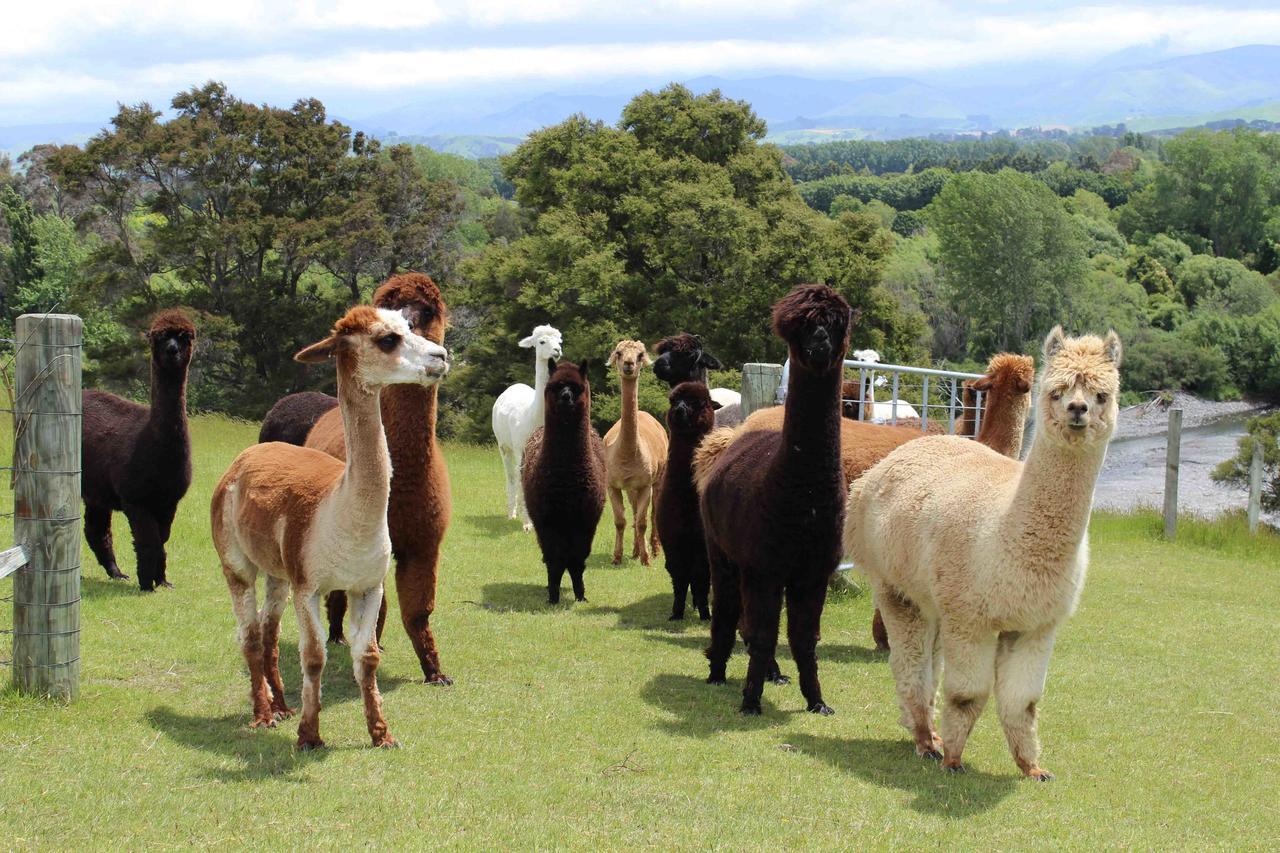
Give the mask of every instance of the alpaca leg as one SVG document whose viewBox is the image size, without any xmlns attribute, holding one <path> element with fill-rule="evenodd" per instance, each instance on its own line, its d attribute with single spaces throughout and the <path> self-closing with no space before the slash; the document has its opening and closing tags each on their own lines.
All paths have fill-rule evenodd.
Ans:
<svg viewBox="0 0 1280 853">
<path fill-rule="evenodd" d="M 111 525 L 112 510 L 106 507 L 86 505 L 84 527 L 86 539 L 95 557 L 111 579 L 129 579 L 119 570 L 114 552 Z"/>
<path fill-rule="evenodd" d="M 1054 642 L 1055 628 L 1051 628 L 1029 634 L 1002 634 L 999 639 L 995 667 L 995 690 L 999 715 L 1012 755 L 1019 768 L 1027 777 L 1046 782 L 1054 777 L 1039 766 L 1040 748 L 1037 730 L 1038 704 L 1043 694 L 1049 660 Z"/>
<path fill-rule="evenodd" d="M 569 574 L 576 601 L 581 602 L 586 602 L 584 581 L 585 561 L 579 561 L 569 565 L 567 570 Z"/>
<path fill-rule="evenodd" d="M 430 623 L 436 601 L 436 589 L 440 555 L 438 543 L 414 555 L 400 559 L 396 562 L 396 589 L 403 625 L 419 662 L 426 684 L 448 686 L 454 682 L 442 671 L 435 638 Z M 385 620 L 385 594 L 379 610 L 379 627 Z"/>
<path fill-rule="evenodd" d="M 765 680 L 777 675 L 776 650 L 780 617 L 783 600 L 783 589 L 781 585 L 769 585 L 758 588 L 748 579 L 742 586 L 744 625 L 744 638 L 749 656 L 747 676 L 744 682 L 741 712 L 748 715 L 759 715 L 761 711 L 761 699 Z"/>
<path fill-rule="evenodd" d="M 672 611 L 668 621 L 680 621 L 684 619 L 687 596 L 690 585 L 690 579 L 681 559 L 675 559 L 669 552 L 666 564 L 672 582 L 673 598 Z"/>
<path fill-rule="evenodd" d="M 523 447 L 514 449 L 513 486 L 515 497 L 516 512 L 522 523 L 523 532 L 530 532 L 534 529 L 529 515 L 523 492 L 522 476 L 523 464 Z"/>
<path fill-rule="evenodd" d="M 963 770 L 962 755 L 968 738 L 990 695 L 994 680 L 996 649 L 995 635 L 985 633 L 977 636 L 944 627 L 942 633 L 942 645 L 946 663 L 943 679 L 944 704 L 939 727 L 944 746 L 943 768 L 954 771 Z"/>
<path fill-rule="evenodd" d="M 607 490 L 614 519 L 615 529 L 615 544 L 612 559 L 612 565 L 619 565 L 622 560 L 622 552 L 626 521 L 622 491 L 611 486 Z"/>
<path fill-rule="evenodd" d="M 380 585 L 363 593 L 349 592 L 352 617 L 352 632 L 351 643 L 354 677 L 361 690 L 367 726 L 374 747 L 392 748 L 400 746 L 390 734 L 382 710 L 382 701 L 376 678 L 376 673 L 380 660 L 380 654 L 375 635 L 378 612 L 383 600 L 383 587 Z"/>
<path fill-rule="evenodd" d="M 285 697 L 284 688 L 278 665 L 279 657 L 278 637 L 281 617 L 287 603 L 290 591 L 289 583 L 285 580 L 268 575 L 265 580 L 265 603 L 259 615 L 262 639 L 264 672 L 267 684 L 271 691 L 271 706 L 273 717 L 278 720 L 293 716 L 294 710 L 288 707 Z"/>
<path fill-rule="evenodd" d="M 137 576 L 140 588 L 144 591 L 152 591 L 159 582 L 158 578 L 163 572 L 164 549 L 161 543 L 159 529 L 155 517 L 149 509 L 133 504 L 125 504 L 124 511 L 130 525 L 137 562 Z"/>
<path fill-rule="evenodd" d="M 325 608 L 328 625 L 328 644 L 346 645 L 347 641 L 344 635 L 344 623 L 348 605 L 346 593 L 340 590 L 335 590 L 325 595 Z"/>
<path fill-rule="evenodd" d="M 914 604 L 887 586 L 874 580 L 876 599 L 879 603 L 890 642 L 889 660 L 902 713 L 901 724 L 912 734 L 918 756 L 942 759 L 942 742 L 933 729 L 933 708 L 935 688 L 933 663 L 934 631 Z"/>
<path fill-rule="evenodd" d="M 710 579 L 709 568 L 706 560 L 705 551 L 694 554 L 692 570 L 689 574 L 693 605 L 698 611 L 700 620 L 706 621 L 710 619 L 710 611 L 708 605 L 708 598 L 710 586 Z"/>
<path fill-rule="evenodd" d="M 710 625 L 710 644 L 704 653 L 711 664 L 707 684 L 724 684 L 726 680 L 726 665 L 733 648 L 742 608 L 739 570 L 723 553 L 708 542 L 712 601 Z"/>
<path fill-rule="evenodd" d="M 160 548 L 155 581 L 157 587 L 161 586 L 173 589 L 173 584 L 167 580 L 167 554 L 166 547 L 170 537 L 173 521 L 177 510 L 176 503 L 173 507 L 157 512 L 156 519 Z"/>
<path fill-rule="evenodd" d="M 806 701 L 808 712 L 829 715 L 835 713 L 822 699 L 816 656 L 816 647 L 820 634 L 820 619 L 824 607 L 827 585 L 825 581 L 801 589 L 789 588 L 786 596 L 789 644 L 797 669 L 800 689 Z"/>
<path fill-rule="evenodd" d="M 548 603 L 553 605 L 560 603 L 561 584 L 566 568 L 558 557 L 544 557 L 547 570 Z"/>
<path fill-rule="evenodd" d="M 649 504 L 650 514 L 649 520 L 650 524 L 649 531 L 649 549 L 651 557 L 656 558 L 661 552 L 661 544 L 658 532 L 657 514 L 658 502 L 658 490 L 651 486 L 649 490 L 650 498 Z"/>
<path fill-rule="evenodd" d="M 632 506 L 634 525 L 633 557 L 637 557 L 643 566 L 648 566 L 650 562 L 650 556 L 646 541 L 650 506 L 652 502 L 652 487 L 646 486 L 628 490 L 629 498 Z"/>
<path fill-rule="evenodd" d="M 302 714 L 296 746 L 301 752 L 325 746 L 319 734 L 319 714 L 321 706 L 321 683 L 326 657 L 325 636 L 321 616 L 321 597 L 317 591 L 307 594 L 295 594 L 294 602 L 299 628 L 299 647 L 303 675 Z"/>
<path fill-rule="evenodd" d="M 508 519 L 518 519 L 517 494 L 519 490 L 518 476 L 518 464 L 514 457 L 514 451 L 499 444 L 499 451 L 503 466 L 507 498 L 507 507 Z"/>
<path fill-rule="evenodd" d="M 248 577 L 243 577 L 232 568 L 224 564 L 224 571 L 232 601 L 233 610 L 237 623 L 237 637 L 249 672 L 250 682 L 250 695 L 253 711 L 251 728 L 274 727 L 275 721 L 272 711 L 267 680 L 265 676 L 263 639 L 256 602 L 256 572 L 251 569 L 247 573 Z"/>
<path fill-rule="evenodd" d="M 886 651 L 890 649 L 888 635 L 881 612 L 878 606 L 874 610 L 872 625 L 872 633 L 875 649 L 878 651 Z"/>
</svg>

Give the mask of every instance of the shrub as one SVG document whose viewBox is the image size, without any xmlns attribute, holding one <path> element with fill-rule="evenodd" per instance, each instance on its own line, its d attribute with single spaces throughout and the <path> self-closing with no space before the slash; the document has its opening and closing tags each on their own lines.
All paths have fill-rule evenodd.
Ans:
<svg viewBox="0 0 1280 853">
<path fill-rule="evenodd" d="M 1262 501 L 1264 509 L 1280 511 L 1280 412 L 1274 412 L 1267 415 L 1251 418 L 1246 425 L 1247 434 L 1239 439 L 1237 455 L 1219 464 L 1212 473 L 1212 478 L 1217 481 L 1247 488 L 1254 445 L 1261 443 L 1263 450 L 1263 486 Z"/>
<path fill-rule="evenodd" d="M 1201 344 L 1182 335 L 1157 329 L 1149 329 L 1140 333 L 1125 349 L 1124 390 L 1140 392 L 1155 390 L 1184 390 L 1218 400 L 1230 384 L 1230 377 L 1227 358 L 1219 347 Z"/>
</svg>

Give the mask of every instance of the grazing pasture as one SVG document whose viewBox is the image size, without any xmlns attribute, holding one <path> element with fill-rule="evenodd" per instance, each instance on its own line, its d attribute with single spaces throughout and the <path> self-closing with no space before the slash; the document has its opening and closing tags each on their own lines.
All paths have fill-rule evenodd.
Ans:
<svg viewBox="0 0 1280 853">
<path fill-rule="evenodd" d="M 1162 542 L 1156 516 L 1097 516 L 1092 523 L 1093 558 L 1080 610 L 1060 631 L 1040 718 L 1045 760 L 1058 777 L 1047 785 L 1020 780 L 993 713 L 980 719 L 964 755 L 968 773 L 954 776 L 919 758 L 900 725 L 886 656 L 869 649 L 870 595 L 843 592 L 827 602 L 818 657 L 831 718 L 808 714 L 796 688 L 766 686 L 761 717 L 742 717 L 736 707 L 747 660 L 739 642 L 724 687 L 706 686 L 706 622 L 670 623 L 670 582 L 661 566 L 610 565 L 613 530 L 601 523 L 590 560 L 590 602 L 546 605 L 545 573 L 534 538 L 507 517 L 503 472 L 494 448 L 445 445 L 455 499 L 433 619 L 456 685 L 428 688 L 404 633 L 389 630 L 379 677 L 386 717 L 404 749 L 392 752 L 370 749 L 346 647 L 332 647 L 323 680 L 327 750 L 295 752 L 296 717 L 274 730 L 251 731 L 245 676 L 226 588 L 209 537 L 208 505 L 215 482 L 237 453 L 256 439 L 258 425 L 199 415 L 191 420 L 195 474 L 169 543 L 168 589 L 145 595 L 132 583 L 107 581 L 85 547 L 82 699 L 70 707 L 0 692 L 0 837 L 5 847 L 229 846 L 694 847 L 1006 846 L 1141 847 L 1267 846 L 1280 834 L 1277 676 L 1280 657 L 1280 539 L 1247 539 L 1241 521 L 1182 522 L 1177 545 Z M 280 663 L 291 705 L 299 701 L 297 626 L 290 607 L 283 621 Z M 784 645 L 777 655 L 790 676 L 796 675 Z M 133 555 L 125 549 L 121 569 L 133 575 Z M 118 515 L 115 536 L 128 535 Z"/>
</svg>

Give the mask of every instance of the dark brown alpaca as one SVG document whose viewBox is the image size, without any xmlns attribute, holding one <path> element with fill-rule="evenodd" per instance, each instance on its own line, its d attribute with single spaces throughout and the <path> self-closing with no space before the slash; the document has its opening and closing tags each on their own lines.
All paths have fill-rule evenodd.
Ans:
<svg viewBox="0 0 1280 853">
<path fill-rule="evenodd" d="M 799 285 L 773 307 L 773 329 L 789 344 L 791 367 L 782 432 L 762 430 L 742 434 L 734 441 L 722 431 L 706 438 L 694 457 L 711 572 L 713 599 L 708 683 L 722 684 L 739 623 L 750 656 L 741 709 L 744 714 L 760 714 L 764 681 L 778 676 L 775 656 L 782 604 L 785 593 L 789 642 L 808 711 L 823 714 L 834 713 L 823 700 L 817 671 L 816 648 L 828 583 L 839 561 L 845 488 L 840 455 L 840 405 L 842 362 L 848 341 L 850 309 L 843 297 L 825 285 Z"/>
<path fill-rule="evenodd" d="M 665 470 L 657 498 L 656 530 L 666 553 L 665 566 L 672 580 L 673 596 L 671 621 L 683 620 L 688 593 L 692 590 L 693 603 L 702 620 L 710 619 L 708 600 L 710 577 L 698 495 L 693 482 L 693 455 L 702 438 L 714 428 L 714 413 L 721 406 L 710 398 L 706 385 L 701 382 L 685 382 L 676 386 L 669 395 L 670 405 L 666 419 L 670 435 Z"/>
<path fill-rule="evenodd" d="M 568 571 L 576 600 L 586 601 L 583 574 L 605 500 L 606 478 L 603 442 L 590 424 L 590 393 L 586 360 L 579 366 L 563 361 L 553 366 L 544 393 L 545 423 L 532 434 L 523 451 L 522 482 L 528 514 L 533 524 L 547 572 L 548 602 L 559 603 L 562 577 Z"/>
<path fill-rule="evenodd" d="M 450 520 L 451 500 L 448 473 L 435 434 L 438 386 L 392 385 L 381 391 L 381 413 L 392 464 L 388 520 L 395 564 L 395 581 L 402 621 L 420 663 L 426 683 L 449 685 L 453 681 L 443 673 L 429 620 L 434 610 L 441 544 Z M 442 345 L 447 322 L 447 310 L 439 289 L 429 276 L 411 272 L 390 278 L 374 292 L 373 306 L 402 312 L 415 334 Z M 337 408 L 321 417 L 309 433 L 305 445 L 345 460 L 346 451 L 341 412 Z M 327 600 L 330 640 L 340 640 L 347 596 L 336 591 Z M 385 600 L 378 621 L 379 639 L 385 619 Z"/>
<path fill-rule="evenodd" d="M 184 391 L 197 330 L 183 312 L 170 309 L 157 314 L 147 334 L 151 353 L 151 407 L 139 405 L 106 392 L 90 390 L 83 392 L 82 445 L 83 451 L 82 496 L 85 506 L 85 536 L 92 551 L 111 579 L 127 579 L 116 564 L 110 522 L 113 511 L 123 511 L 129 522 L 137 559 L 137 573 L 140 589 L 148 592 L 159 586 L 172 587 L 166 576 L 166 547 L 177 506 L 191 484 L 192 470 Z"/>
<path fill-rule="evenodd" d="M 653 364 L 654 375 L 673 388 L 684 382 L 693 381 L 708 385 L 708 370 L 721 370 L 722 364 L 715 356 L 705 351 L 700 336 L 682 332 L 659 341 L 655 348 L 657 356 Z M 727 401 L 723 396 L 724 406 L 715 412 L 715 424 L 720 427 L 735 426 L 742 422 L 740 403 Z M 717 395 L 726 389 L 716 389 Z"/>
<path fill-rule="evenodd" d="M 324 414 L 338 406 L 338 398 L 319 392 L 300 392 L 281 398 L 267 413 L 260 428 L 259 443 L 279 441 L 303 447 L 309 432 Z"/>
</svg>

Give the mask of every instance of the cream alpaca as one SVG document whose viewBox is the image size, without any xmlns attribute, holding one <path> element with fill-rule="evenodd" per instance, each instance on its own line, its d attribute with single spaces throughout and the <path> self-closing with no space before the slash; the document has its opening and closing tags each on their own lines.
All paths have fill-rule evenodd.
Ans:
<svg viewBox="0 0 1280 853">
<path fill-rule="evenodd" d="M 296 746 L 304 750 L 322 746 L 318 723 L 321 678 L 325 661 L 325 634 L 320 611 L 321 596 L 336 589 L 348 592 L 352 624 L 351 645 L 355 678 L 361 689 L 369 733 L 375 746 L 396 746 L 383 717 L 376 676 L 380 656 L 374 634 L 392 549 L 386 518 L 392 468 L 381 419 L 380 390 L 386 384 L 435 384 L 448 372 L 447 353 L 441 346 L 414 334 L 400 312 L 358 305 L 336 324 L 331 336 L 302 350 L 294 358 L 309 363 L 336 360 L 339 403 L 349 450 L 346 464 L 318 450 L 277 442 L 252 446 L 237 457 L 214 490 L 211 513 L 213 539 L 231 594 L 241 648 L 250 672 L 254 727 L 273 726 L 277 719 L 290 716 L 278 667 L 279 620 L 292 588 L 299 625 L 304 707 Z M 266 602 L 260 613 L 256 605 L 256 578 L 260 572 L 266 575 Z"/>
<path fill-rule="evenodd" d="M 1116 423 L 1121 347 L 1117 336 L 1066 338 L 1059 326 L 1046 338 L 1034 441 L 1024 464 L 954 435 L 920 438 L 897 449 L 851 486 L 844 529 L 844 549 L 870 578 L 891 642 L 890 659 L 905 727 L 912 732 L 918 754 L 938 758 L 945 751 L 944 767 L 959 770 L 966 739 L 994 689 L 1000 719 L 1014 760 L 1025 775 L 1046 781 L 1052 775 L 1040 767 L 1037 715 L 1056 629 L 1073 611 L 1084 584 L 1088 556 L 1087 531 L 1095 482 Z M 933 726 L 937 679 L 942 665 L 944 705 L 938 733 Z"/>
<path fill-rule="evenodd" d="M 617 369 L 622 389 L 621 417 L 603 437 L 608 491 L 615 524 L 615 544 L 612 561 L 614 565 L 621 563 L 626 522 L 623 492 L 628 494 L 634 517 L 634 540 L 632 556 L 639 558 L 642 565 L 650 565 L 650 550 L 655 556 L 659 549 L 656 521 L 656 506 L 653 502 L 654 490 L 660 483 L 668 452 L 667 435 L 661 424 L 651 415 L 638 409 L 637 389 L 641 368 L 650 362 L 644 343 L 637 340 L 619 341 L 608 361 Z M 646 546 L 647 515 L 651 510 L 655 520 Z"/>
</svg>

